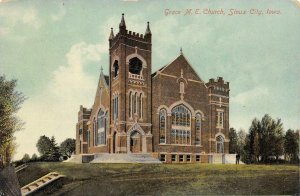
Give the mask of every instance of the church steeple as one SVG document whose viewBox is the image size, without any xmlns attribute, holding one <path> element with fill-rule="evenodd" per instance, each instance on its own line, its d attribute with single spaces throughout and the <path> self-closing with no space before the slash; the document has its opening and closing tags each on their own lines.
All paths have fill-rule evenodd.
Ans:
<svg viewBox="0 0 300 196">
<path fill-rule="evenodd" d="M 113 28 L 111 28 L 111 32 L 109 38 L 109 40 L 112 40 L 114 37 Z"/>
<path fill-rule="evenodd" d="M 122 29 L 126 29 L 126 25 L 124 17 L 124 13 L 122 13 L 122 16 L 121 21 L 119 25 L 119 28 Z"/>
<path fill-rule="evenodd" d="M 151 33 L 149 22 L 147 22 L 147 26 L 145 34 L 144 38 L 145 36 L 145 40 L 146 39 L 150 41 L 151 41 L 152 34 Z"/>
<path fill-rule="evenodd" d="M 150 29 L 149 22 L 147 22 L 147 26 L 145 34 L 145 37 L 147 35 L 151 35 L 151 30 Z"/>
</svg>

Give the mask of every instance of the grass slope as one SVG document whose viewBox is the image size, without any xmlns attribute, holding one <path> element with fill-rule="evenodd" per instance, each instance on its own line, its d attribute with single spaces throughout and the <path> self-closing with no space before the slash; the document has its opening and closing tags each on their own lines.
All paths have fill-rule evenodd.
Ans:
<svg viewBox="0 0 300 196">
<path fill-rule="evenodd" d="M 143 195 L 184 195 L 191 194 L 195 195 L 220 194 L 299 194 L 299 167 L 290 165 L 229 165 L 195 164 L 163 164 L 159 165 L 151 164 L 83 164 L 61 163 L 31 163 L 28 168 L 18 173 L 20 185 L 23 186 L 51 171 L 56 171 L 67 176 L 67 177 L 56 182 L 35 193 L 35 195 L 43 195 L 47 194 L 60 195 Z"/>
</svg>

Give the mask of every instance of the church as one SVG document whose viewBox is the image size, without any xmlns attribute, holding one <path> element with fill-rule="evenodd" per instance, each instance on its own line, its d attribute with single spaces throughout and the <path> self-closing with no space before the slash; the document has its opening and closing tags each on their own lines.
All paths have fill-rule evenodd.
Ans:
<svg viewBox="0 0 300 196">
<path fill-rule="evenodd" d="M 152 35 L 148 21 L 144 35 L 128 30 L 125 21 L 123 13 L 119 26 L 119 31 L 115 36 L 112 28 L 109 38 L 109 75 L 105 75 L 101 69 L 94 102 L 91 108 L 80 107 L 78 114 L 78 121 L 76 125 L 76 155 L 117 154 L 147 154 L 166 163 L 203 163 L 224 162 L 225 155 L 229 153 L 229 83 L 224 81 L 221 77 L 204 82 L 199 76 L 181 50 L 179 55 L 170 63 L 153 72 L 152 67 Z"/>
</svg>

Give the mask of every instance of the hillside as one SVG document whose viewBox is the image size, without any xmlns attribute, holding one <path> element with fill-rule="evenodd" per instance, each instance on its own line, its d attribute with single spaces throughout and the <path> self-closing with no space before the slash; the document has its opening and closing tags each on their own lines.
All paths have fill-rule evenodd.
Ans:
<svg viewBox="0 0 300 196">
<path fill-rule="evenodd" d="M 28 168 L 17 173 L 21 187 L 51 171 L 56 171 L 68 177 L 59 180 L 33 195 L 43 195 L 47 194 L 58 195 L 131 195 L 159 195 L 164 194 L 171 195 L 194 194 L 192 195 L 207 194 L 299 194 L 299 188 L 298 184 L 299 176 L 299 169 L 297 166 L 285 165 L 274 166 L 262 165 L 229 165 L 195 164 L 102 164 L 82 164 L 60 163 L 31 163 Z"/>
</svg>

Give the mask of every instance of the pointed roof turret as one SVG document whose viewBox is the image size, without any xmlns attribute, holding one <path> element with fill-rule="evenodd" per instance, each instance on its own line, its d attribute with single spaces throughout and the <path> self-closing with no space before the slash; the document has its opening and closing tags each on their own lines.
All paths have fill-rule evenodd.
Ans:
<svg viewBox="0 0 300 196">
<path fill-rule="evenodd" d="M 145 35 L 151 35 L 151 29 L 150 31 L 149 21 L 147 22 L 147 26 L 146 30 Z"/>
<path fill-rule="evenodd" d="M 119 25 L 119 28 L 125 28 L 126 30 L 126 25 L 124 17 L 124 13 L 122 13 L 122 16 L 121 21 Z"/>
<path fill-rule="evenodd" d="M 109 40 L 112 40 L 114 37 L 113 28 L 111 28 L 111 32 L 109 38 Z"/>
</svg>

